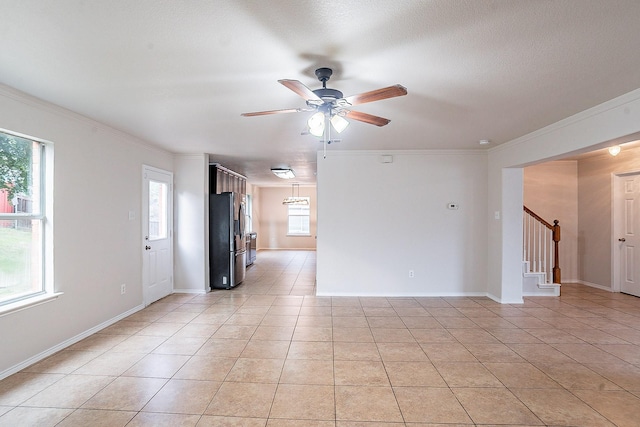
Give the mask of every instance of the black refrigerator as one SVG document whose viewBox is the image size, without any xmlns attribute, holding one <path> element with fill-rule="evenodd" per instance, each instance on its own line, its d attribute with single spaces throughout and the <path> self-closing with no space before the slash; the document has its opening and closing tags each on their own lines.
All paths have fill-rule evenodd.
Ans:
<svg viewBox="0 0 640 427">
<path fill-rule="evenodd" d="M 215 289 L 229 289 L 241 283 L 245 277 L 246 262 L 245 227 L 244 196 L 237 193 L 226 192 L 219 194 L 210 194 L 209 207 L 209 247 L 210 269 L 210 288 Z"/>
</svg>

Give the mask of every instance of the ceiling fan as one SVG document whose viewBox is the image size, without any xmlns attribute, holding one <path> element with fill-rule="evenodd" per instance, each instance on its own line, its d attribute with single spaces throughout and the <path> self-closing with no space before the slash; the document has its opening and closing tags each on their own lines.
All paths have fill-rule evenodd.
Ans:
<svg viewBox="0 0 640 427">
<path fill-rule="evenodd" d="M 306 100 L 307 108 L 301 108 L 274 110 L 240 114 L 246 117 L 275 114 L 303 112 L 316 112 L 308 119 L 309 131 L 312 135 L 319 137 L 326 135 L 325 131 L 333 127 L 337 132 L 342 132 L 349 124 L 345 117 L 354 120 L 382 127 L 388 124 L 390 120 L 385 118 L 361 112 L 350 110 L 350 107 L 357 105 L 405 95 L 407 94 L 407 89 L 400 84 L 355 95 L 344 97 L 341 91 L 325 87 L 326 83 L 330 78 L 333 72 L 331 68 L 318 68 L 314 73 L 322 84 L 322 88 L 314 90 L 310 89 L 298 80 L 283 79 L 277 81 Z M 330 122 L 331 126 L 326 125 Z"/>
</svg>

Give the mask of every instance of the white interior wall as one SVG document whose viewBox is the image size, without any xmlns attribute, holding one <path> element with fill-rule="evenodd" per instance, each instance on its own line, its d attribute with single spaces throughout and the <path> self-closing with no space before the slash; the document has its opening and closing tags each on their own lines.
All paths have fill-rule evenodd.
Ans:
<svg viewBox="0 0 640 427">
<path fill-rule="evenodd" d="M 208 291 L 209 287 L 208 256 L 208 227 L 209 159 L 207 154 L 196 155 L 176 155 L 174 159 L 174 230 L 174 291 L 184 293 L 203 293 Z"/>
<path fill-rule="evenodd" d="M 499 218 L 494 217 L 491 221 L 494 225 L 502 225 L 500 236 L 502 240 L 501 263 L 502 276 L 515 279 L 505 284 L 501 283 L 498 294 L 488 291 L 489 296 L 503 303 L 522 303 L 523 288 L 522 283 L 522 265 L 523 205 L 523 168 L 505 168 L 500 171 L 502 192 L 501 197 L 501 210 L 497 209 Z"/>
<path fill-rule="evenodd" d="M 0 317 L 0 378 L 48 354 L 71 343 L 81 335 L 140 307 L 142 302 L 142 231 L 140 214 L 142 203 L 142 168 L 144 164 L 173 172 L 173 158 L 171 154 L 146 145 L 141 141 L 89 119 L 23 94 L 5 86 L 0 86 L 0 128 L 51 141 L 54 146 L 54 207 L 55 227 L 53 240 L 54 280 L 55 290 L 65 294 L 50 302 Z M 121 296 L 119 286 L 127 284 L 127 292 Z M 129 211 L 134 212 L 134 219 L 129 219 Z"/>
<path fill-rule="evenodd" d="M 487 207 L 486 175 L 487 171 L 486 153 L 476 151 L 342 152 L 331 150 L 325 159 L 318 155 L 318 216 L 317 291 L 318 295 L 352 295 L 387 296 L 484 295 L 486 288 L 486 254 L 487 240 L 485 214 Z M 393 155 L 393 163 L 381 163 L 381 154 Z M 447 209 L 449 203 L 459 204 L 458 210 Z M 416 277 L 408 277 L 411 269 Z"/>
</svg>

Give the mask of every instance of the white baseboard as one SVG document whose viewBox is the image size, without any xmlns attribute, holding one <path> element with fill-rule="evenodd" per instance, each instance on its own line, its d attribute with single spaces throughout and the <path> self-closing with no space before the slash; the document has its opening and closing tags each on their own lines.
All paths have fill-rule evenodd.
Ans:
<svg viewBox="0 0 640 427">
<path fill-rule="evenodd" d="M 523 304 L 524 300 L 521 298 L 518 300 L 503 300 L 487 292 L 485 296 L 500 304 Z"/>
<path fill-rule="evenodd" d="M 396 297 L 401 298 L 408 298 L 412 297 L 417 298 L 428 297 L 486 297 L 501 304 L 524 304 L 524 299 L 514 300 L 502 300 L 491 294 L 486 292 L 462 292 L 446 293 L 440 292 L 436 293 L 414 294 L 376 294 L 366 295 L 355 293 L 331 293 L 317 292 L 315 296 L 322 297 L 329 297 L 333 296 L 340 297 L 346 296 L 347 297 L 385 297 L 392 298 Z"/>
<path fill-rule="evenodd" d="M 264 251 L 262 250 L 269 251 L 316 251 L 316 250 L 315 246 L 314 248 L 260 248 L 256 250 L 259 251 Z"/>
<path fill-rule="evenodd" d="M 576 280 L 571 283 L 578 283 L 587 286 L 599 289 L 610 292 L 615 292 L 612 288 L 605 286 L 585 281 L 580 280 Z"/>
<path fill-rule="evenodd" d="M 465 297 L 473 298 L 478 297 L 486 297 L 501 304 L 522 304 L 525 302 L 521 299 L 517 300 L 503 300 L 487 292 L 441 292 L 418 294 L 413 293 L 411 294 L 376 294 L 364 295 L 360 293 L 329 293 L 317 292 L 315 296 L 322 297 L 371 297 L 402 298 L 430 298 Z"/>
<path fill-rule="evenodd" d="M 141 304 L 121 314 L 102 323 L 79 334 L 58 344 L 11 367 L 1 372 L 0 373 L 0 380 L 1 380 L 20 371 L 25 368 L 34 364 L 44 359 L 49 356 L 54 354 L 111 325 L 143 309 L 145 305 Z"/>
<path fill-rule="evenodd" d="M 368 294 L 348 292 L 317 292 L 315 296 L 329 297 L 327 296 L 344 297 L 371 297 L 406 298 L 441 297 L 484 297 L 489 295 L 485 292 L 444 292 L 422 293 L 382 293 Z"/>
<path fill-rule="evenodd" d="M 186 294 L 206 294 L 207 292 L 206 290 L 196 289 L 173 289 L 173 293 Z"/>
</svg>

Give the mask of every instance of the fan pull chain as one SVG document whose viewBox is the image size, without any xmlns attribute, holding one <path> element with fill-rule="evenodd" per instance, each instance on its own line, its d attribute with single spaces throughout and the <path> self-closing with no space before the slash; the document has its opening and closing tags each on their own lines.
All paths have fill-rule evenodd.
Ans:
<svg viewBox="0 0 640 427">
<path fill-rule="evenodd" d="M 325 120 L 326 127 L 323 140 L 323 159 L 326 159 L 326 154 L 327 138 L 327 134 L 330 142 L 331 138 L 331 127 L 330 120 Z"/>
</svg>

